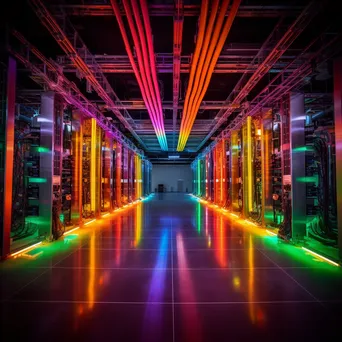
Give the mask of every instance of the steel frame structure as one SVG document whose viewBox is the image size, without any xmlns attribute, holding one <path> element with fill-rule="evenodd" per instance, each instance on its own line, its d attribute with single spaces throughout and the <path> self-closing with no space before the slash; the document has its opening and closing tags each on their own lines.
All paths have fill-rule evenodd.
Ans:
<svg viewBox="0 0 342 342">
<path fill-rule="evenodd" d="M 55 16 L 51 14 L 41 0 L 30 0 L 33 9 L 42 23 L 49 31 L 53 37 L 67 55 L 73 62 L 77 69 L 79 77 L 87 79 L 89 90 L 94 89 L 101 98 L 103 99 L 107 106 L 132 134 L 142 147 L 146 149 L 147 147 L 135 132 L 134 129 L 134 122 L 127 111 L 125 109 L 123 115 L 116 107 L 115 103 L 120 103 L 120 101 L 91 53 L 84 43 L 75 29 L 63 12 L 59 13 Z M 91 68 L 85 60 L 91 61 Z"/>
<path fill-rule="evenodd" d="M 173 50 L 173 112 L 173 140 L 172 149 L 176 151 L 176 128 L 178 109 L 180 86 L 181 60 L 182 39 L 184 18 L 184 7 L 183 0 L 177 0 L 175 5 L 174 24 Z"/>
<path fill-rule="evenodd" d="M 242 107 L 240 112 L 236 116 L 227 126 L 215 139 L 212 143 L 201 152 L 197 157 L 201 158 L 214 148 L 217 143 L 223 139 L 229 138 L 232 132 L 241 128 L 247 117 L 260 115 L 261 111 L 276 105 L 277 101 L 281 100 L 282 97 L 300 84 L 307 77 L 312 73 L 312 66 L 314 61 L 318 64 L 323 62 L 335 56 L 338 52 L 342 50 L 342 33 L 336 34 L 322 45 L 322 37 L 328 34 L 332 35 L 326 31 L 309 43 L 307 47 L 302 52 L 292 63 L 296 63 L 302 61 L 301 66 L 291 73 L 289 74 L 286 73 L 286 68 L 275 78 L 246 106 Z M 311 53 L 309 58 L 307 54 L 313 47 L 317 47 L 315 51 Z M 289 69 L 292 66 L 288 65 Z"/>
<path fill-rule="evenodd" d="M 241 6 L 237 14 L 240 17 L 279 17 L 283 15 L 292 16 L 299 14 L 302 7 L 300 6 Z M 80 4 L 72 4 L 56 6 L 54 7 L 62 8 L 68 15 L 75 16 L 113 16 L 114 14 L 110 5 L 100 4 L 96 4 L 94 0 L 94 4 L 78 5 Z M 161 4 L 149 4 L 149 12 L 151 16 L 174 16 L 174 6 L 167 4 L 159 5 Z M 200 5 L 184 5 L 184 16 L 198 16 L 200 12 Z M 125 15 L 123 9 L 121 9 L 121 14 Z"/>
<path fill-rule="evenodd" d="M 225 52 L 221 54 L 215 67 L 213 72 L 219 74 L 242 73 L 254 73 L 257 68 L 257 63 L 251 63 L 255 58 L 255 52 L 261 49 L 258 47 L 250 47 L 241 45 L 241 47 L 237 47 L 233 46 L 229 48 L 229 53 Z M 128 56 L 122 55 L 93 55 L 93 58 L 86 58 L 85 62 L 94 70 L 98 65 L 101 69 L 102 73 L 116 74 L 117 73 L 133 73 L 133 70 L 129 61 Z M 173 73 L 175 61 L 173 53 L 156 53 L 156 65 L 158 73 Z M 76 72 L 77 70 L 76 66 L 68 56 L 62 55 L 57 57 L 58 64 L 62 66 L 65 72 Z M 288 62 L 294 58 L 293 54 L 291 54 L 282 56 L 273 66 L 269 71 L 272 73 L 278 73 Z M 180 55 L 180 74 L 189 73 L 191 61 L 191 55 Z M 247 53 L 245 52 L 251 53 L 247 55 L 241 53 Z M 95 61 L 95 65 L 92 65 L 93 61 Z"/>
<path fill-rule="evenodd" d="M 253 60 L 251 64 L 255 64 L 258 60 L 258 66 L 256 70 L 249 79 L 245 83 L 245 73 L 227 99 L 228 102 L 234 105 L 239 105 L 246 97 L 259 81 L 268 73 L 271 68 L 298 37 L 308 25 L 314 16 L 318 14 L 322 7 L 322 2 L 316 1 L 312 1 L 301 13 L 298 17 L 282 36 L 283 37 L 279 40 L 274 39 L 274 36 L 278 34 L 279 25 L 277 25 L 262 47 L 259 52 Z M 220 111 L 217 116 L 219 119 L 199 146 L 197 150 L 200 150 L 207 140 L 214 134 L 233 112 L 234 108 L 233 107 L 224 111 Z M 260 59 L 264 53 L 264 52 L 268 47 L 272 46 L 271 52 L 260 62 Z"/>
<path fill-rule="evenodd" d="M 128 138 L 111 123 L 109 119 L 104 116 L 81 92 L 74 83 L 68 80 L 57 65 L 53 61 L 49 61 L 39 50 L 32 45 L 17 31 L 13 31 L 13 36 L 16 37 L 20 44 L 17 50 L 9 48 L 10 52 L 29 69 L 32 74 L 32 79 L 43 87 L 54 91 L 60 94 L 67 102 L 87 115 L 87 116 L 95 119 L 100 127 L 112 135 L 121 143 L 143 157 L 144 152 L 136 147 Z"/>
<path fill-rule="evenodd" d="M 220 55 L 214 69 L 214 73 L 226 74 L 241 73 L 242 77 L 225 101 L 203 101 L 198 109 L 212 111 L 205 114 L 208 119 L 196 120 L 186 148 L 188 152 L 199 152 L 207 144 L 209 139 L 228 122 L 229 124 L 223 132 L 229 131 L 237 121 L 248 115 L 253 115 L 263 107 L 272 105 L 284 90 L 295 88 L 309 73 L 309 67 L 303 72 L 304 58 L 299 58 L 299 50 L 292 47 L 293 43 L 323 6 L 322 2 L 315 0 L 305 7 L 288 5 L 280 6 L 239 6 L 237 17 L 281 18 L 272 33 L 262 45 L 233 44 L 224 49 Z M 144 100 L 120 100 L 110 85 L 105 74 L 134 73 L 127 55 L 96 55 L 91 53 L 69 20 L 67 16 L 114 16 L 111 4 L 103 5 L 90 0 L 84 5 L 73 4 L 49 6 L 49 10 L 45 7 L 42 0 L 29 0 L 40 20 L 66 54 L 56 58 L 57 63 L 52 63 L 59 73 L 75 72 L 78 78 L 87 80 L 87 92 L 95 90 L 102 100 L 93 101 L 93 109 L 102 108 L 112 110 L 114 114 L 124 125 L 146 152 L 155 152 L 158 146 L 150 121 L 136 119 L 140 115 L 138 111 L 146 111 Z M 201 6 L 184 4 L 182 0 L 177 0 L 174 5 L 161 5 L 149 4 L 148 11 L 150 16 L 173 16 L 174 29 L 173 34 L 173 53 L 155 53 L 156 69 L 158 73 L 173 73 L 172 101 L 163 101 L 161 109 L 172 111 L 172 117 L 169 113 L 164 117 L 166 137 L 171 150 L 175 148 L 175 142 L 178 137 L 179 126 L 177 122 L 177 116 L 184 103 L 179 101 L 181 74 L 189 73 L 193 55 L 181 55 L 182 35 L 184 17 L 199 16 Z M 276 74 L 264 90 L 250 102 L 243 103 L 259 81 L 269 73 Z M 121 15 L 126 16 L 123 5 L 119 4 Z M 227 118 L 234 113 L 238 115 L 232 122 Z M 296 18 L 290 26 L 286 17 Z M 312 51 L 306 50 L 309 57 Z"/>
</svg>

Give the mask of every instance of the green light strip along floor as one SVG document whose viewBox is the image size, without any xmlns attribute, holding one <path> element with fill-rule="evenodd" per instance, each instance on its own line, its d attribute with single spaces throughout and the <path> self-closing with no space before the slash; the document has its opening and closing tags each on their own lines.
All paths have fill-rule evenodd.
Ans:
<svg viewBox="0 0 342 342">
<path fill-rule="evenodd" d="M 331 266 L 341 266 L 338 263 L 327 258 L 304 247 L 299 247 L 292 244 L 283 243 L 279 243 L 281 241 L 276 234 L 270 231 L 271 234 L 267 233 L 267 228 L 259 226 L 260 229 L 265 229 L 265 233 L 263 236 L 265 243 L 271 247 L 271 250 L 276 251 L 287 254 L 298 261 L 303 262 L 311 266 L 316 266 L 317 268 L 317 263 L 320 263 L 320 267 L 324 267 L 331 268 Z M 218 212 L 231 220 L 237 221 L 242 219 L 238 215 L 235 219 L 231 217 L 231 213 L 228 211 L 220 211 Z M 198 197 L 193 195 L 195 199 L 199 201 L 203 199 Z M 240 222 L 242 226 L 244 222 Z M 228 217 L 227 214 L 230 214 Z M 340 269 L 340 267 L 337 268 Z"/>
</svg>

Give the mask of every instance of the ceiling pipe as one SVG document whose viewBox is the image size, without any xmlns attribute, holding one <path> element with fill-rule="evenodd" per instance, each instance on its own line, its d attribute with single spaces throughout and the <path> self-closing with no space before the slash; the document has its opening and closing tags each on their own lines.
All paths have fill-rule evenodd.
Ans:
<svg viewBox="0 0 342 342">
<path fill-rule="evenodd" d="M 197 65 L 199 59 L 199 55 L 201 50 L 204 37 L 204 34 L 206 23 L 208 11 L 208 1 L 203 0 L 201 6 L 200 18 L 199 25 L 199 30 L 196 43 L 195 51 L 192 60 L 188 85 L 184 105 L 182 123 L 184 118 L 187 114 L 188 110 L 188 105 L 189 97 L 191 93 L 193 85 L 195 73 L 196 73 Z M 182 132 L 181 130 L 179 139 L 181 138 Z"/>
<path fill-rule="evenodd" d="M 143 74 L 145 79 L 147 80 L 148 88 L 147 88 L 150 94 L 150 96 L 153 102 L 153 106 L 156 114 L 160 121 L 162 113 L 160 113 L 156 98 L 159 96 L 155 92 L 151 76 L 151 67 L 149 63 L 149 56 L 148 54 L 145 34 L 142 22 L 140 16 L 139 9 L 136 0 L 131 0 L 134 16 L 138 31 L 139 37 L 136 36 L 136 49 L 139 45 L 139 39 L 142 50 L 142 55 L 143 64 L 140 69 Z M 130 25 L 135 26 L 130 13 Z M 128 12 L 126 17 L 129 18 Z M 124 4 L 128 1 L 124 0 Z M 133 36 L 133 31 L 132 34 Z"/>
<path fill-rule="evenodd" d="M 218 42 L 216 47 L 210 64 L 206 75 L 204 84 L 200 94 L 199 95 L 195 104 L 194 110 L 196 114 L 198 110 L 209 85 L 214 69 L 223 47 L 232 25 L 238 11 L 239 6 L 242 0 L 234 0 L 232 6 L 231 10 L 224 26 Z"/>
<path fill-rule="evenodd" d="M 234 0 L 230 11 L 227 19 L 225 23 L 222 31 L 220 35 L 208 68 L 205 78 L 204 84 L 196 103 L 192 110 L 193 115 L 189 118 L 187 122 L 187 126 L 183 126 L 184 131 L 180 135 L 177 151 L 183 151 L 191 131 L 191 129 L 195 120 L 198 109 L 208 87 L 213 72 L 217 61 L 230 30 L 233 22 L 236 16 L 241 0 Z"/>
<path fill-rule="evenodd" d="M 200 61 L 198 67 L 196 71 L 196 77 L 195 81 L 196 87 L 194 88 L 190 97 L 188 111 L 187 115 L 184 117 L 184 121 L 182 127 L 186 133 L 190 121 L 191 122 L 192 117 L 197 115 L 197 112 L 194 113 L 193 106 L 197 101 L 200 92 L 203 86 L 204 80 L 216 45 L 221 31 L 223 23 L 229 4 L 230 0 L 225 0 L 220 7 L 220 12 L 214 29 L 214 33 L 212 34 L 213 25 L 215 20 L 218 9 L 219 2 L 217 1 L 214 2 L 212 8 L 208 26 L 205 35 L 204 47 L 202 48 Z M 182 141 L 178 144 L 181 146 L 184 140 L 187 140 L 186 135 L 182 135 Z"/>
<path fill-rule="evenodd" d="M 201 102 L 209 85 L 211 77 L 217 61 L 220 54 L 229 32 L 236 15 L 239 6 L 242 0 L 234 0 L 231 10 L 223 28 L 223 30 L 220 35 L 220 38 L 216 47 L 210 63 L 208 72 L 207 72 L 204 84 L 200 94 L 197 99 L 197 102 L 194 107 L 192 111 L 192 116 L 190 117 L 186 127 L 185 128 L 185 132 L 182 137 L 183 138 L 179 145 L 179 151 L 182 151 L 185 147 L 186 143 L 191 132 L 192 127 L 196 118 L 197 113 Z"/>
<path fill-rule="evenodd" d="M 195 75 L 194 86 L 191 92 L 188 105 L 188 112 L 191 113 L 192 104 L 199 88 L 201 87 L 202 72 L 203 68 L 205 69 L 204 63 L 208 64 L 210 60 L 210 55 L 208 52 L 209 47 L 215 44 L 213 40 L 212 34 L 219 5 L 219 0 L 214 0 L 212 6 L 208 24 L 205 31 L 205 37 L 203 45 L 201 50 L 199 62 L 196 71 Z M 215 24 L 215 33 L 217 28 L 220 24 Z M 190 116 L 186 115 L 185 120 Z M 222 22 L 219 29 L 221 31 Z M 225 2 L 229 3 L 229 0 Z M 186 125 L 186 120 L 185 123 Z"/>
<path fill-rule="evenodd" d="M 126 31 L 121 15 L 119 7 L 116 0 L 110 0 L 111 4 L 119 26 L 124 43 L 130 62 L 138 83 L 140 89 L 142 94 L 142 96 L 147 108 L 153 125 L 159 142 L 162 149 L 163 149 L 163 141 L 161 137 L 165 135 L 165 131 L 162 130 L 155 118 L 154 113 L 151 107 L 144 89 L 140 74 L 138 69 L 134 60 L 133 54 L 131 49 Z"/>
<path fill-rule="evenodd" d="M 225 0 L 220 8 L 220 12 L 215 28 L 214 32 L 211 38 L 209 50 L 207 52 L 206 56 L 203 56 L 203 60 L 206 60 L 202 70 L 200 70 L 199 75 L 200 78 L 198 91 L 196 93 L 193 102 L 189 105 L 191 105 L 191 111 L 192 115 L 197 115 L 197 111 L 194 112 L 194 107 L 198 101 L 199 98 L 209 69 L 213 62 L 212 58 L 219 39 L 220 35 L 224 34 L 224 29 L 222 29 L 224 22 L 226 12 L 227 12 L 230 1 L 229 0 Z M 214 68 L 216 64 L 215 61 Z M 211 79 L 211 74 L 210 77 Z"/>
<path fill-rule="evenodd" d="M 140 0 L 140 3 L 143 16 L 143 21 L 144 19 L 146 33 L 148 46 L 150 61 L 152 77 L 154 84 L 154 86 L 156 91 L 158 104 L 161 115 L 163 114 L 159 87 L 156 70 L 156 66 L 154 49 L 153 45 L 152 36 L 152 32 L 151 28 L 149 15 L 146 0 Z"/>
<path fill-rule="evenodd" d="M 158 126 L 160 126 L 158 115 L 158 112 L 155 100 L 150 88 L 151 84 L 149 84 L 147 75 L 149 70 L 149 67 L 144 60 L 144 58 L 146 55 L 146 46 L 144 46 L 144 34 L 142 28 L 138 27 L 140 38 L 138 35 L 134 22 L 130 6 L 127 0 L 123 0 L 123 3 L 128 22 L 129 26 L 132 36 L 135 47 L 135 50 L 137 55 L 138 65 L 143 86 L 146 95 L 150 106 L 150 110 L 152 111 L 156 121 L 158 122 Z M 142 55 L 144 50 L 145 54 L 143 57 Z"/>
</svg>

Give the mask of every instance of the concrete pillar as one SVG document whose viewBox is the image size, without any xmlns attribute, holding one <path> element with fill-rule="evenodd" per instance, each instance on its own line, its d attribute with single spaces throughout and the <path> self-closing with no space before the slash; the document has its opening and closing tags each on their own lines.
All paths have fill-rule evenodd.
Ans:
<svg viewBox="0 0 342 342">
<path fill-rule="evenodd" d="M 296 93 L 290 93 L 290 135 L 291 157 L 291 165 L 292 203 L 292 238 L 294 242 L 298 242 L 302 241 L 306 233 L 306 185 L 305 178 L 306 174 L 305 169 L 305 149 L 302 148 L 305 146 L 305 121 L 304 94 Z"/>
<path fill-rule="evenodd" d="M 245 218 L 249 217 L 251 212 L 253 209 L 254 187 L 253 152 L 252 129 L 252 119 L 249 115 L 242 129 L 243 137 L 242 141 L 243 143 L 242 153 L 243 177 L 243 213 Z"/>
<path fill-rule="evenodd" d="M 5 131 L 4 161 L 4 181 L 3 204 L 3 218 L 0 218 L 3 222 L 1 256 L 3 258 L 7 257 L 10 253 L 10 239 L 12 220 L 12 203 L 13 181 L 14 138 L 15 112 L 16 76 L 16 61 L 10 57 L 8 62 L 7 77 L 7 99 L 6 108 Z"/>
<path fill-rule="evenodd" d="M 272 139 L 273 135 L 272 128 L 272 109 L 267 111 L 263 112 L 262 116 L 261 135 L 261 141 L 262 145 L 261 149 L 262 155 L 262 216 L 262 225 L 265 226 L 274 222 L 273 215 L 274 217 L 273 208 L 273 201 L 272 194 L 273 196 L 272 181 L 272 168 L 271 166 L 272 162 L 271 158 L 272 152 Z"/>
<path fill-rule="evenodd" d="M 73 225 L 82 225 L 82 171 L 82 160 L 83 138 L 83 114 L 77 111 L 73 111 L 72 116 L 72 157 L 73 161 L 72 176 L 72 192 L 71 217 Z"/>
<path fill-rule="evenodd" d="M 231 173 L 229 181 L 230 183 L 229 187 L 231 203 L 231 207 L 230 210 L 235 211 L 240 211 L 239 208 L 239 156 L 238 135 L 238 131 L 234 131 L 231 133 L 230 148 L 230 167 Z"/>
<path fill-rule="evenodd" d="M 55 102 L 55 96 L 54 92 L 44 92 L 41 97 L 41 110 L 38 118 L 38 122 L 40 125 L 40 147 L 46 152 L 40 153 L 40 157 L 39 188 L 39 235 L 42 236 L 50 237 L 52 232 L 52 216 L 53 194 L 53 167 L 54 157 L 53 153 L 54 149 L 54 136 Z"/>
<path fill-rule="evenodd" d="M 334 61 L 334 108 L 335 130 L 336 161 L 336 187 L 337 195 L 336 193 L 337 201 L 337 216 L 338 238 L 339 256 L 342 260 L 342 210 L 341 212 L 342 204 L 342 57 Z"/>
</svg>

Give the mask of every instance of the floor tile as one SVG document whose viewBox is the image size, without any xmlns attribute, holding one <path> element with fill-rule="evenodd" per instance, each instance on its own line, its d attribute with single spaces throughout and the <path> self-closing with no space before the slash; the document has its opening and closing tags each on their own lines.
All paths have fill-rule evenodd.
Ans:
<svg viewBox="0 0 342 342">
<path fill-rule="evenodd" d="M 175 300 L 177 302 L 236 302 L 259 301 L 263 302 L 284 301 L 314 301 L 315 299 L 283 272 L 278 269 L 265 269 L 233 270 L 225 269 L 219 270 L 215 269 L 197 270 L 178 269 L 180 270 L 174 270 L 174 278 Z"/>
<path fill-rule="evenodd" d="M 207 342 L 216 341 L 261 341 L 265 342 L 272 341 L 337 341 L 341 339 L 342 333 L 337 321 L 335 317 L 316 303 L 303 303 L 299 304 L 295 303 L 279 304 L 247 304 L 197 305 L 195 304 L 191 305 L 177 304 L 175 307 L 175 340 L 180 342 L 195 341 Z"/>
<path fill-rule="evenodd" d="M 172 342 L 172 305 L 147 305 L 98 304 L 90 305 L 86 303 L 13 303 L 0 304 L 1 319 L 0 328 L 0 340 L 8 342 L 23 341 L 49 341 L 53 342 L 68 341 L 82 341 L 86 342 L 101 341 L 113 341 L 122 342 L 131 341 L 154 342 Z"/>
<path fill-rule="evenodd" d="M 95 264 L 99 268 L 154 268 L 159 264 L 159 268 L 171 268 L 171 256 L 170 249 L 161 250 L 125 249 L 124 250 L 118 249 L 101 249 L 89 247 L 90 248 L 83 248 L 66 258 L 57 265 L 61 267 L 90 267 Z"/>
<path fill-rule="evenodd" d="M 168 302 L 172 301 L 172 294 L 171 271 L 163 269 L 147 270 L 113 270 L 111 269 L 58 268 L 49 270 L 28 286 L 14 296 L 13 299 L 20 300 L 59 301 L 76 301 L 99 302 Z"/>
<path fill-rule="evenodd" d="M 155 195 L 151 200 L 142 203 L 140 208 L 133 206 L 98 221 L 58 241 L 36 249 L 32 254 L 44 252 L 33 257 L 21 257 L 0 263 L 0 341 L 7 341 L 125 341 L 171 342 L 282 341 L 337 341 L 341 340 L 342 304 L 342 271 L 306 255 L 302 250 L 271 236 L 264 236 L 262 231 L 239 224 L 184 194 L 172 193 Z"/>
</svg>

